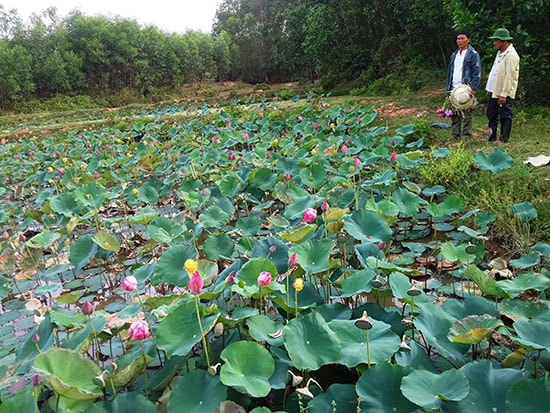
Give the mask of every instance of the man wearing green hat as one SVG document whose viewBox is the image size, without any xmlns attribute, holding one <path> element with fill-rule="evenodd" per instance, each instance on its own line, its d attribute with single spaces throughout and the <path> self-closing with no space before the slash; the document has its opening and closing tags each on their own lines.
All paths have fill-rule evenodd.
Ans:
<svg viewBox="0 0 550 413">
<path fill-rule="evenodd" d="M 488 131 L 488 141 L 496 141 L 499 120 L 501 128 L 499 140 L 506 143 L 509 140 L 512 126 L 512 103 L 515 98 L 518 83 L 519 73 L 519 64 L 520 58 L 514 47 L 510 42 L 512 38 L 506 28 L 498 28 L 490 38 L 493 42 L 494 46 L 497 50 L 497 54 L 487 80 L 486 90 L 491 94 L 487 105 Z"/>
</svg>

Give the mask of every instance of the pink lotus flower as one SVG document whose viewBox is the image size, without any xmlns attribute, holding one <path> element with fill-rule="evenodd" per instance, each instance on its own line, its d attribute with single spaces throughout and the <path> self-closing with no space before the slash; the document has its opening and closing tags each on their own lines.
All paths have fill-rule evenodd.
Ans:
<svg viewBox="0 0 550 413">
<path fill-rule="evenodd" d="M 196 295 L 200 294 L 204 284 L 203 280 L 199 272 L 200 271 L 195 271 L 191 277 L 191 278 L 188 284 L 188 287 L 191 292 Z"/>
<path fill-rule="evenodd" d="M 213 135 L 215 136 L 212 136 L 211 140 L 213 141 L 211 142 L 216 142 L 218 140 L 217 136 Z"/>
<path fill-rule="evenodd" d="M 314 129 L 318 129 L 319 128 L 319 124 L 315 123 L 313 127 Z"/>
<path fill-rule="evenodd" d="M 302 116 L 298 116 L 297 118 L 298 122 L 301 122 L 303 120 Z"/>
<path fill-rule="evenodd" d="M 101 175 L 100 174 L 99 172 L 95 172 L 93 176 L 95 180 L 96 179 L 99 179 Z"/>
<path fill-rule="evenodd" d="M 124 290 L 129 291 L 134 291 L 137 287 L 137 281 L 135 277 L 130 275 L 130 276 L 125 277 L 122 281 L 120 285 Z"/>
<path fill-rule="evenodd" d="M 261 271 L 257 279 L 258 284 L 260 287 L 267 286 L 271 283 L 272 277 L 271 273 L 266 271 Z"/>
<path fill-rule="evenodd" d="M 30 380 L 33 386 L 36 387 L 41 383 L 42 379 L 41 375 L 34 373 L 33 375 L 32 373 Z"/>
<path fill-rule="evenodd" d="M 288 265 L 289 267 L 293 267 L 296 266 L 297 262 L 297 257 L 296 253 L 294 253 L 289 257 L 288 261 Z"/>
<path fill-rule="evenodd" d="M 128 333 L 131 340 L 136 341 L 140 341 L 145 339 L 149 337 L 150 333 L 148 323 L 142 320 L 138 320 L 133 322 L 128 330 Z"/>
<path fill-rule="evenodd" d="M 243 139 L 247 140 L 249 137 L 248 133 L 244 133 L 243 135 Z"/>
<path fill-rule="evenodd" d="M 390 162 L 392 162 L 396 161 L 397 157 L 397 153 L 394 151 L 393 151 L 390 156 L 389 158 Z"/>
<path fill-rule="evenodd" d="M 303 220 L 307 223 L 311 223 L 312 222 L 316 219 L 317 215 L 317 211 L 315 209 L 311 208 L 307 208 L 304 212 L 303 216 Z"/>
<path fill-rule="evenodd" d="M 81 310 L 84 315 L 91 315 L 94 311 L 94 307 L 92 303 L 88 301 L 82 305 Z"/>
<path fill-rule="evenodd" d="M 340 147 L 342 148 L 340 149 L 342 153 L 346 153 L 348 151 L 348 147 L 344 144 Z"/>
<path fill-rule="evenodd" d="M 237 272 L 235 271 L 231 271 L 226 280 L 229 285 L 231 285 L 235 284 L 235 279 Z"/>
<path fill-rule="evenodd" d="M 65 172 L 64 168 L 59 168 L 57 172 L 58 172 L 59 175 L 63 175 Z"/>
<path fill-rule="evenodd" d="M 356 167 L 360 167 L 361 166 L 361 162 L 359 158 L 357 157 L 354 158 L 354 163 Z"/>
<path fill-rule="evenodd" d="M 287 172 L 284 176 L 284 180 L 287 181 L 289 181 L 291 179 L 291 175 L 288 173 Z"/>
<path fill-rule="evenodd" d="M 325 212 L 329 209 L 329 205 L 327 201 L 325 199 L 321 205 L 321 209 L 324 213 Z"/>
</svg>

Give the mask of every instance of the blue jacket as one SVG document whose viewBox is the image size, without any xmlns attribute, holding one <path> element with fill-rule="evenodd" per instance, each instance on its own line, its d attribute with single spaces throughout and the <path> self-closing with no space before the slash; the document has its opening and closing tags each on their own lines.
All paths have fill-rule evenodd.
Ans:
<svg viewBox="0 0 550 413">
<path fill-rule="evenodd" d="M 463 65 L 462 80 L 462 84 L 467 84 L 475 91 L 477 91 L 481 80 L 481 67 L 479 53 L 470 45 L 468 45 Z M 446 94 L 449 94 L 452 88 L 452 79 L 453 75 L 455 58 L 459 50 L 458 48 L 451 56 L 447 76 Z"/>
</svg>

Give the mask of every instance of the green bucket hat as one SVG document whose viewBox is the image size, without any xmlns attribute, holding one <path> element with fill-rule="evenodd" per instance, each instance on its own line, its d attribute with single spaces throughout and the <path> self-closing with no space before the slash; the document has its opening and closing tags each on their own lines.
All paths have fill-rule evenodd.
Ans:
<svg viewBox="0 0 550 413">
<path fill-rule="evenodd" d="M 499 28 L 494 32 L 493 36 L 489 37 L 491 39 L 497 39 L 501 40 L 508 41 L 513 39 L 510 35 L 508 30 L 504 28 Z"/>
</svg>

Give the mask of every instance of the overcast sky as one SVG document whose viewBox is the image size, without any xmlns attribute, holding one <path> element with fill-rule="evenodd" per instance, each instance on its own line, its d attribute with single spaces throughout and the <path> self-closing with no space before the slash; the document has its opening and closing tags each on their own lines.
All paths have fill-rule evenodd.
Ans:
<svg viewBox="0 0 550 413">
<path fill-rule="evenodd" d="M 199 30 L 208 33 L 211 29 L 217 5 L 223 0 L 90 0 L 0 0 L 0 4 L 7 10 L 16 9 L 19 16 L 28 24 L 28 17 L 34 13 L 38 14 L 50 6 L 56 7 L 60 16 L 65 17 L 71 10 L 78 9 L 88 16 L 100 14 L 110 17 L 120 16 L 137 20 L 140 24 L 153 24 L 163 31 L 183 33 L 187 30 Z"/>
</svg>

